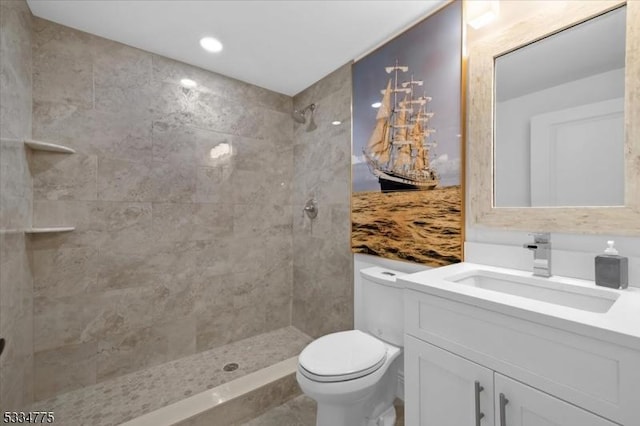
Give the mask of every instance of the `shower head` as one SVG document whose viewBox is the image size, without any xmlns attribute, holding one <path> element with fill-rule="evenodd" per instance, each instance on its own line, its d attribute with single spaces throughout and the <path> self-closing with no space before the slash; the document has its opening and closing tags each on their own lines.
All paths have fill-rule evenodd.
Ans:
<svg viewBox="0 0 640 426">
<path fill-rule="evenodd" d="M 306 112 L 311 111 L 310 117 L 309 124 L 306 130 L 308 132 L 316 129 L 317 126 L 314 120 L 314 112 L 316 108 L 316 104 L 313 103 L 300 110 L 294 110 L 292 113 L 292 118 L 297 122 L 301 124 L 305 124 L 307 120 L 306 119 Z"/>
</svg>

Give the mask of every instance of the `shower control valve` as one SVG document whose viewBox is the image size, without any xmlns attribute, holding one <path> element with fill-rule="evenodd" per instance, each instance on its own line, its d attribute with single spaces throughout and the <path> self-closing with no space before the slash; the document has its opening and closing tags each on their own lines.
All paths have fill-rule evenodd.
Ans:
<svg viewBox="0 0 640 426">
<path fill-rule="evenodd" d="M 305 204 L 303 208 L 303 213 L 307 213 L 305 214 L 311 219 L 317 218 L 318 212 L 317 202 L 313 198 L 308 200 Z"/>
</svg>

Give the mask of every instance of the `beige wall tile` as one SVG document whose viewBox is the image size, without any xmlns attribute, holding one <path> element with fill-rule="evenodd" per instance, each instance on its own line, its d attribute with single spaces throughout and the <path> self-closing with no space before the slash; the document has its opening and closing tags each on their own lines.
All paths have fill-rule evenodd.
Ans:
<svg viewBox="0 0 640 426">
<path fill-rule="evenodd" d="M 201 240 L 210 240 L 231 235 L 233 231 L 233 206 L 225 204 L 193 204 L 171 203 L 153 203 L 153 232 L 159 239 L 170 241 Z"/>
<path fill-rule="evenodd" d="M 196 173 L 196 190 L 195 201 L 201 203 L 217 203 L 228 204 L 232 203 L 233 188 L 230 177 L 224 167 L 198 167 Z"/>
<path fill-rule="evenodd" d="M 60 102 L 36 101 L 34 105 L 34 126 L 33 130 L 34 138 L 63 144 L 75 149 L 82 154 L 102 156 L 133 161 L 143 161 L 150 160 L 152 148 L 151 135 L 151 119 L 148 111 L 141 109 L 134 110 L 123 108 L 118 108 L 114 111 L 105 111 L 93 109 L 79 108 L 71 104 Z"/>
<path fill-rule="evenodd" d="M 31 168 L 33 180 L 34 199 L 41 199 L 56 200 L 60 199 L 81 200 L 97 200 L 97 174 L 98 164 L 97 157 L 93 155 L 86 156 L 79 154 L 72 155 L 56 153 L 40 152 L 32 154 Z"/>
<path fill-rule="evenodd" d="M 152 178 L 152 166 L 151 162 L 134 162 L 125 160 L 100 157 L 98 166 L 98 197 L 100 200 L 113 201 L 136 201 L 140 202 L 153 201 L 155 185 Z"/>
<path fill-rule="evenodd" d="M 36 296 L 74 295 L 94 291 L 97 285 L 98 259 L 98 250 L 94 248 L 81 247 L 81 248 L 52 249 L 36 250 L 32 253 L 32 267 L 34 283 L 34 292 Z"/>
<path fill-rule="evenodd" d="M 151 175 L 153 182 L 153 193 L 152 200 L 159 202 L 171 202 L 190 203 L 195 200 L 196 186 L 196 170 L 193 165 L 181 164 L 176 164 L 161 162 L 153 162 Z"/>
<path fill-rule="evenodd" d="M 167 352 L 166 357 L 169 361 L 196 353 L 196 320 L 194 315 L 161 325 L 162 330 L 165 334 L 167 339 Z"/>
<path fill-rule="evenodd" d="M 36 352 L 34 358 L 34 395 L 36 400 L 42 400 L 63 392 L 96 383 L 96 364 L 97 342 L 89 342 L 83 344 L 66 346 L 50 350 Z"/>
<path fill-rule="evenodd" d="M 350 173 L 351 151 L 350 123 L 351 91 L 351 65 L 347 64 L 294 97 L 294 107 L 301 108 L 313 102 L 317 105 L 315 117 L 318 128 L 311 132 L 306 132 L 306 125 L 294 124 L 294 139 L 293 162 L 294 166 L 292 203 L 293 207 L 293 285 L 292 324 L 311 336 L 317 337 L 331 332 L 353 328 L 353 283 L 352 256 L 350 246 Z M 306 217 L 295 215 L 309 198 L 315 198 L 319 206 L 319 216 L 312 222 Z M 338 126 L 331 125 L 332 120 L 339 120 L 343 123 Z"/>
<path fill-rule="evenodd" d="M 85 108 L 93 108 L 93 72 L 90 50 L 81 48 L 73 49 L 70 44 L 65 50 L 38 49 L 34 51 L 33 62 L 33 83 L 34 99 L 41 101 L 48 101 L 63 102 Z"/>
<path fill-rule="evenodd" d="M 34 94 L 34 133 L 40 138 L 65 144 L 78 150 L 74 156 L 36 158 L 33 166 L 36 195 L 34 217 L 35 223 L 77 226 L 75 233 L 39 236 L 32 237 L 38 294 L 33 308 L 36 351 L 43 353 L 94 344 L 95 379 L 99 381 L 289 324 L 291 311 L 292 235 L 291 181 L 293 174 L 293 126 L 289 116 L 292 98 L 39 19 L 37 21 L 33 56 L 38 58 L 38 87 Z M 185 89 L 178 81 L 186 77 L 198 81 L 197 89 Z M 50 386 L 38 394 L 70 388 L 61 377 L 60 389 Z M 45 76 L 61 83 L 55 90 L 45 85 Z M 50 367 L 51 383 L 55 382 L 56 371 Z M 88 98 L 86 85 L 90 78 L 92 85 Z M 45 362 L 42 355 L 35 359 L 36 365 Z M 60 374 L 64 373 L 70 365 L 61 365 Z M 68 76 L 79 76 L 75 83 Z"/>
<path fill-rule="evenodd" d="M 97 381 L 102 381 L 132 372 L 145 367 L 159 364 L 167 360 L 168 340 L 166 333 L 157 327 L 147 327 L 149 328 L 135 329 L 130 332 L 106 337 L 98 342 L 98 354 L 96 358 L 96 375 Z"/>
<path fill-rule="evenodd" d="M 30 243 L 22 232 L 14 232 L 31 226 L 32 202 L 32 181 L 28 165 L 29 153 L 21 142 L 23 138 L 31 138 L 32 118 L 32 29 L 31 14 L 25 1 L 1 1 L 0 6 L 0 220 L 0 309 L 0 334 L 7 342 L 0 361 L 0 406 L 5 410 L 25 410 L 33 400 L 33 280 L 29 266 Z"/>
</svg>

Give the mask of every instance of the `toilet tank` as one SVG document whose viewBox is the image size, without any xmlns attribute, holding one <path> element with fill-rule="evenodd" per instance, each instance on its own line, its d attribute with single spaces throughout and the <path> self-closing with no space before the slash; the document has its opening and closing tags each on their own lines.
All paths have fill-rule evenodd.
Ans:
<svg viewBox="0 0 640 426">
<path fill-rule="evenodd" d="M 395 280 L 405 273 L 381 267 L 370 267 L 359 270 L 362 279 L 361 286 L 364 328 L 367 332 L 395 346 L 403 346 L 404 336 L 404 297 L 403 292 L 404 286 Z"/>
</svg>

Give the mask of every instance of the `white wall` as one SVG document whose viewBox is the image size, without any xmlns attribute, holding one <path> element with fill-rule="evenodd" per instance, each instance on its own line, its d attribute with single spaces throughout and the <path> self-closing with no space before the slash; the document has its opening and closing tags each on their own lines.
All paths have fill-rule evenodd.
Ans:
<svg viewBox="0 0 640 426">
<path fill-rule="evenodd" d="M 596 255 L 602 254 L 607 245 L 606 240 L 615 240 L 617 248 L 620 254 L 629 258 L 629 286 L 640 287 L 640 238 L 636 237 L 609 235 L 592 235 L 553 233 L 551 237 L 552 247 L 552 274 L 557 275 L 593 280 L 595 276 L 594 267 L 594 259 Z M 532 253 L 522 247 L 523 243 L 532 241 L 532 237 L 526 232 L 497 230 L 480 227 L 473 227 L 468 224 L 466 233 L 465 252 L 465 261 L 476 263 L 507 267 L 523 270 L 532 270 L 533 260 Z"/>
<path fill-rule="evenodd" d="M 530 121 L 533 116 L 611 99 L 624 97 L 624 67 L 550 88 L 496 103 L 496 147 L 495 151 L 496 167 L 496 205 L 501 207 L 530 205 L 530 179 L 531 175 L 530 156 Z M 606 148 L 601 151 L 595 154 L 602 155 Z"/>
</svg>

